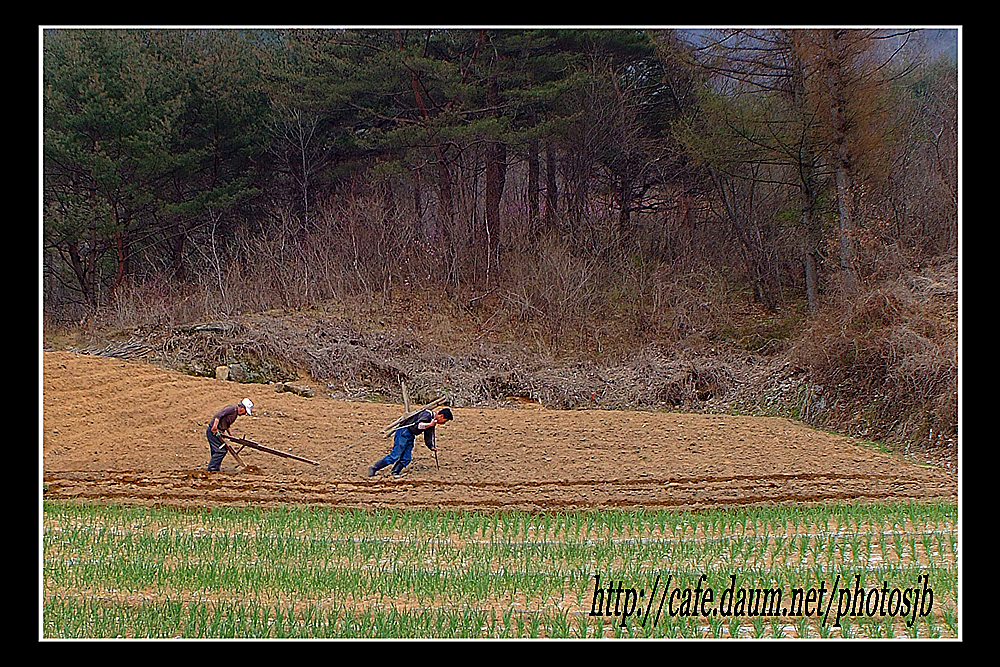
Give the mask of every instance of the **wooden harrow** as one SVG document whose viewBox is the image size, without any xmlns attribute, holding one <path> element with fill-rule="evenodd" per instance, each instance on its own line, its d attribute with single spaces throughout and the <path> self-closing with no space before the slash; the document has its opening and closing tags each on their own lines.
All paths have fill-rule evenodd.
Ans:
<svg viewBox="0 0 1000 667">
<path fill-rule="evenodd" d="M 231 444 L 227 443 L 227 448 L 239 465 L 243 467 L 247 467 L 239 455 L 240 451 L 247 447 L 278 456 L 292 459 L 318 466 L 318 462 L 283 451 L 262 445 L 249 439 L 232 437 L 224 434 L 220 434 L 222 438 L 238 445 L 238 448 Z"/>
</svg>

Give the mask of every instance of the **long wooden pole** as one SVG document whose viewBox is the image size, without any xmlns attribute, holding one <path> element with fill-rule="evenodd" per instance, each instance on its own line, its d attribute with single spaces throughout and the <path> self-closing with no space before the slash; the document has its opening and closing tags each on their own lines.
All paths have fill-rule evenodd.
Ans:
<svg viewBox="0 0 1000 667">
<path fill-rule="evenodd" d="M 447 397 L 440 397 L 430 403 L 412 411 L 409 411 L 382 429 L 381 432 L 385 437 L 396 431 L 402 422 L 424 410 L 438 406 L 447 401 Z"/>
</svg>

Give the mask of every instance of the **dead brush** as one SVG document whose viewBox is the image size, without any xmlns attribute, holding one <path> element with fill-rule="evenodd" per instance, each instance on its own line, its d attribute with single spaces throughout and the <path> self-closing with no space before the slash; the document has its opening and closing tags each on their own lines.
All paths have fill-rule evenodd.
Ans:
<svg viewBox="0 0 1000 667">
<path fill-rule="evenodd" d="M 941 434 L 957 434 L 957 410 L 953 409 L 957 383 L 957 327 L 951 327 L 940 315 L 940 309 L 933 307 L 903 279 L 895 279 L 850 298 L 843 298 L 818 317 L 796 345 L 792 353 L 800 364 L 810 369 L 812 381 L 835 395 L 845 416 L 859 434 L 870 439 L 907 440 L 927 438 L 931 431 Z"/>
<path fill-rule="evenodd" d="M 593 261 L 574 256 L 566 246 L 548 239 L 532 255 L 512 259 L 507 268 L 508 277 L 499 293 L 508 319 L 514 328 L 534 330 L 547 344 L 558 345 L 578 332 L 586 330 L 585 325 L 607 308 L 602 289 L 601 268 Z"/>
</svg>

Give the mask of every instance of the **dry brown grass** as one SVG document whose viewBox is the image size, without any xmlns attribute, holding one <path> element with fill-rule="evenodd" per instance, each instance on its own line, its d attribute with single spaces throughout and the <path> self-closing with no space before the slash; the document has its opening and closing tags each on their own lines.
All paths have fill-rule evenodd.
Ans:
<svg viewBox="0 0 1000 667">
<path fill-rule="evenodd" d="M 812 383 L 822 386 L 839 403 L 835 421 L 848 425 L 852 431 L 869 439 L 952 445 L 958 434 L 958 378 L 957 261 L 926 267 L 921 274 L 888 279 L 873 287 L 831 303 L 806 329 L 794 349 L 796 361 L 809 369 Z"/>
</svg>

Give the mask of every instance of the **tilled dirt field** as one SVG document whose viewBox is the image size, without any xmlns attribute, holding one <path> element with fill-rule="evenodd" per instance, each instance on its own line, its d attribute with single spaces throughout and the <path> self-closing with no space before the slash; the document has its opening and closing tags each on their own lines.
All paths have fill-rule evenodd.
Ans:
<svg viewBox="0 0 1000 667">
<path fill-rule="evenodd" d="M 644 506 L 691 509 L 771 502 L 830 502 L 859 500 L 958 499 L 957 474 L 946 470 L 922 466 L 865 448 L 848 438 L 820 432 L 786 419 L 668 413 L 577 410 L 455 408 L 455 421 L 438 428 L 438 458 L 417 440 L 413 463 L 396 479 L 385 470 L 368 479 L 366 467 L 389 451 L 392 442 L 377 432 L 402 414 L 402 405 L 338 401 L 320 396 L 307 398 L 259 384 L 242 384 L 186 375 L 139 362 L 65 352 L 44 352 L 41 462 L 44 498 L 185 506 L 310 504 L 353 507 L 436 506 L 447 508 L 546 510 Z M 218 474 L 206 472 L 209 450 L 204 430 L 215 411 L 245 397 L 254 401 L 254 416 L 238 418 L 232 433 L 320 463 L 316 466 L 245 448 L 241 454 L 248 467 L 241 469 L 229 455 Z"/>
</svg>

